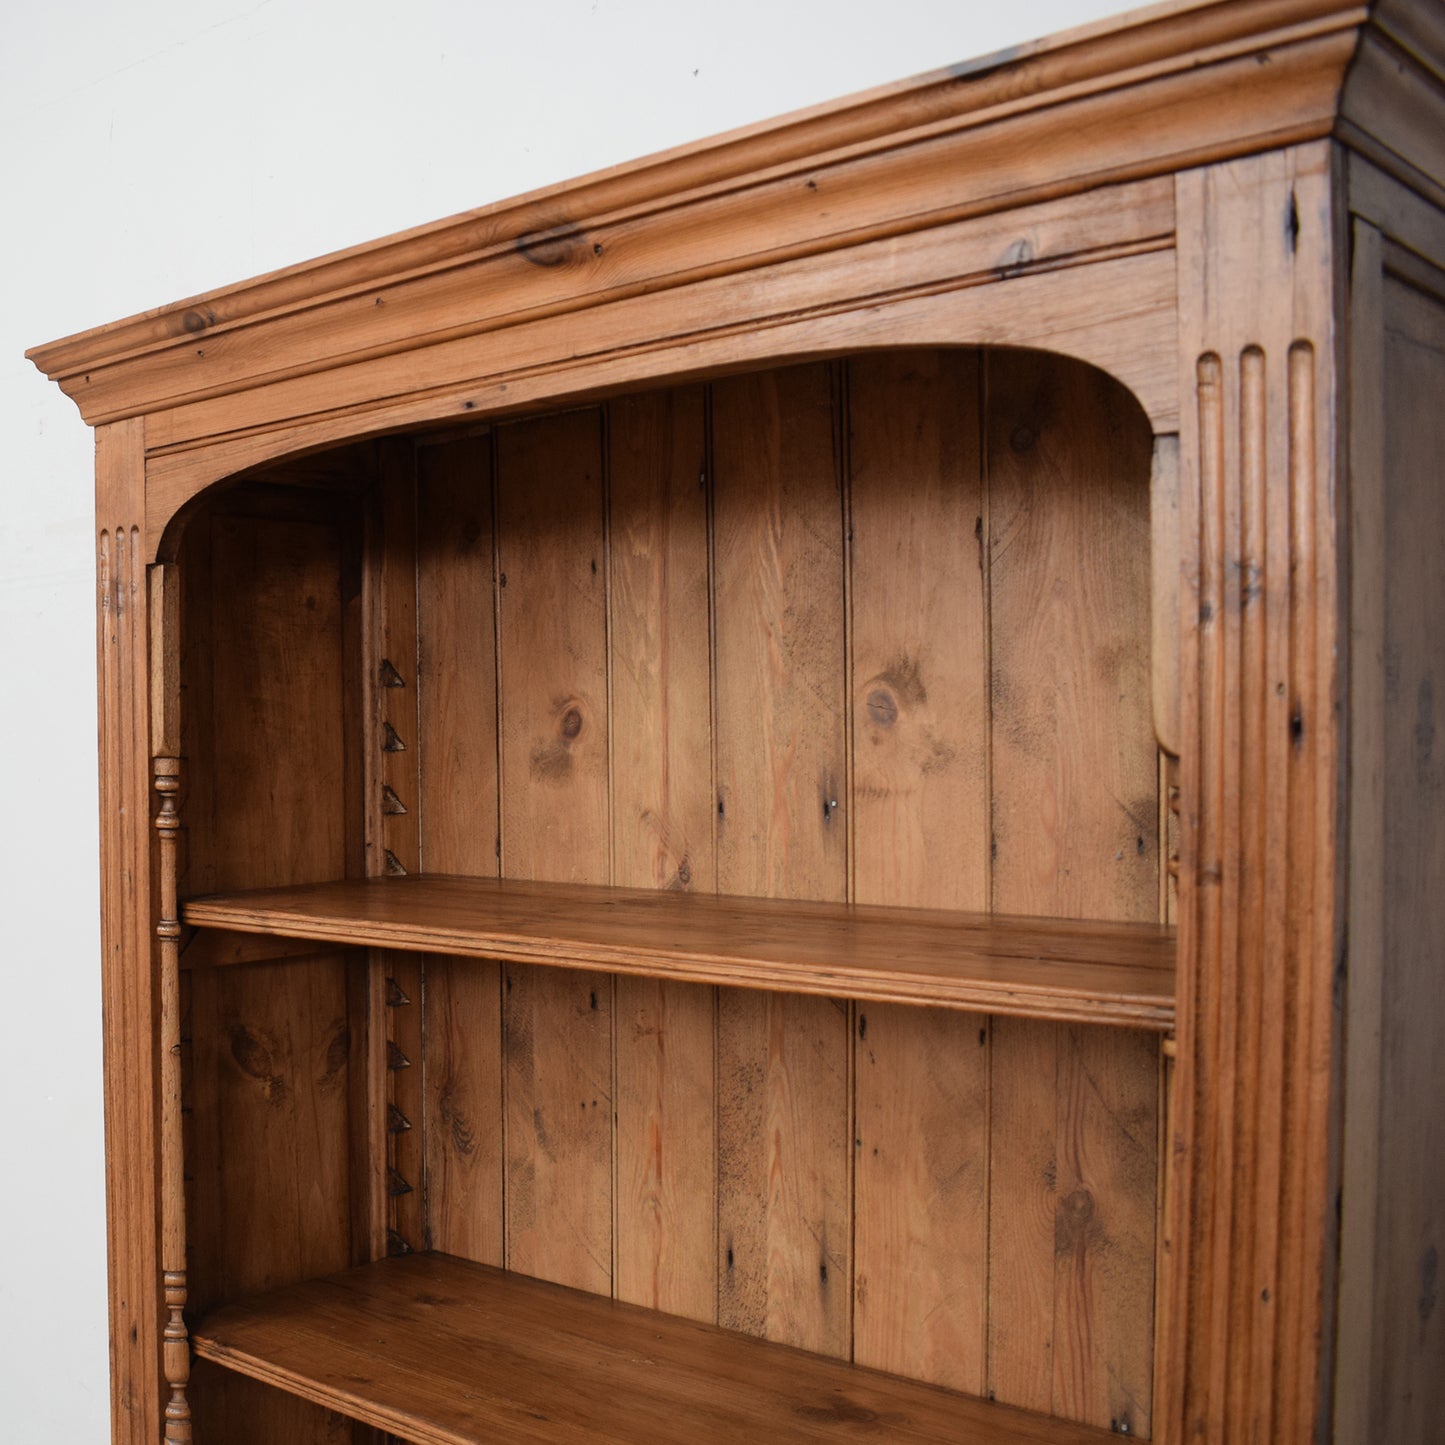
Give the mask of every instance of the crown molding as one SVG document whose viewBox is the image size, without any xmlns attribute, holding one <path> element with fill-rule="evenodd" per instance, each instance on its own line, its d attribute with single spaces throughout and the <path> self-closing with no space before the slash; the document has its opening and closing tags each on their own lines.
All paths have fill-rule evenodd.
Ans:
<svg viewBox="0 0 1445 1445">
<path fill-rule="evenodd" d="M 1341 86 L 1368 10 L 1332 0 L 1186 0 L 1158 6 L 601 172 L 314 260 L 34 348 L 26 354 L 98 424 L 175 408 L 514 325 L 1079 191 L 1333 134 Z"/>
</svg>

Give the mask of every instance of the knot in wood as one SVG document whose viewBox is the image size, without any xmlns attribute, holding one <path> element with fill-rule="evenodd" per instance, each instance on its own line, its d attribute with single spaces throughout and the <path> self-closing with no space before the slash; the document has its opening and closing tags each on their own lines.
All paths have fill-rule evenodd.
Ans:
<svg viewBox="0 0 1445 1445">
<path fill-rule="evenodd" d="M 873 690 L 868 694 L 866 703 L 868 715 L 871 721 L 878 726 L 887 728 L 893 725 L 898 715 L 898 705 L 896 700 L 888 690 L 880 687 Z"/>
</svg>

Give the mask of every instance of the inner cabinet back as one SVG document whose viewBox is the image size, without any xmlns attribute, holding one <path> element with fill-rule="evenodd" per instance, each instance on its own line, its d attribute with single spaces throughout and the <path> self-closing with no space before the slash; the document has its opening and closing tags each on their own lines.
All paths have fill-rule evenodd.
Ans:
<svg viewBox="0 0 1445 1445">
<path fill-rule="evenodd" d="M 969 1439 L 1078 1445 L 1111 1432 L 1174 1441 L 1424 1441 L 1440 1418 L 1441 1084 L 1426 1066 L 1441 1018 L 1433 703 L 1439 648 L 1421 610 L 1445 515 L 1434 476 L 1445 425 L 1425 403 L 1445 316 L 1445 22 L 1415 0 L 1187 0 L 390 239 L 34 351 L 98 428 L 103 881 L 115 1440 L 230 1445 L 378 1445 L 385 1440 Z"/>
<path fill-rule="evenodd" d="M 401 869 L 1079 917 L 1150 919 L 1161 913 L 1158 763 L 1147 707 L 1149 426 L 1124 390 L 1082 364 L 1035 353 L 890 352 L 762 372 L 416 443 L 357 448 L 224 491 L 189 523 L 181 555 L 188 894 Z M 384 1233 L 390 1248 L 431 1248 L 1047 1412 L 1147 1434 L 1150 1414 L 1161 1079 L 1155 1034 L 397 953 L 366 960 L 341 954 L 191 969 L 192 1303 L 198 1309 L 367 1259 L 384 1223 L 367 1217 L 368 1180 L 385 1172 Z M 386 1032 L 385 1131 L 364 1081 L 375 1027 Z M 231 1429 L 255 1441 L 253 1414 Z"/>
</svg>

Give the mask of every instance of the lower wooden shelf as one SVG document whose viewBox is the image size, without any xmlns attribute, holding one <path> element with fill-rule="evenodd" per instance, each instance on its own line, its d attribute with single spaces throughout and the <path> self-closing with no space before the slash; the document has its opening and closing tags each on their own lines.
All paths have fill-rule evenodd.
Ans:
<svg viewBox="0 0 1445 1445">
<path fill-rule="evenodd" d="M 199 1356 L 423 1445 L 476 1445 L 476 1441 L 677 1443 L 683 1445 L 717 1441 L 840 1441 L 975 1442 L 984 1445 L 1098 1445 L 1109 1433 L 1003 1406 L 447 1256 L 430 1253 L 391 1259 L 261 1295 L 221 1309 L 194 1325 L 192 1341 Z"/>
</svg>

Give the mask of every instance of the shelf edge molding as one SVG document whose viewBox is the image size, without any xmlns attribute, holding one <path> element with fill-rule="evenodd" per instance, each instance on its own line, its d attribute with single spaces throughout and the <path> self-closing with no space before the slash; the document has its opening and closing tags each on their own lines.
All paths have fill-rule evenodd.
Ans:
<svg viewBox="0 0 1445 1445">
<path fill-rule="evenodd" d="M 431 875 L 410 875 L 236 893 L 191 899 L 182 906 L 182 920 L 193 927 L 312 940 L 330 946 L 376 947 L 632 974 L 701 983 L 1169 1031 L 1174 1027 L 1174 931 L 1156 924 L 1060 920 Z"/>
<path fill-rule="evenodd" d="M 906 1439 L 924 1445 L 967 1439 L 986 1445 L 1089 1445 L 1115 1438 L 1107 1432 L 965 1395 L 437 1253 L 423 1253 L 382 1261 L 240 1301 L 198 1322 L 192 1335 L 199 1356 L 422 1445 L 469 1445 L 482 1440 L 549 1442 L 633 1441 L 664 1445 L 723 1440 L 802 1442 Z"/>
</svg>

